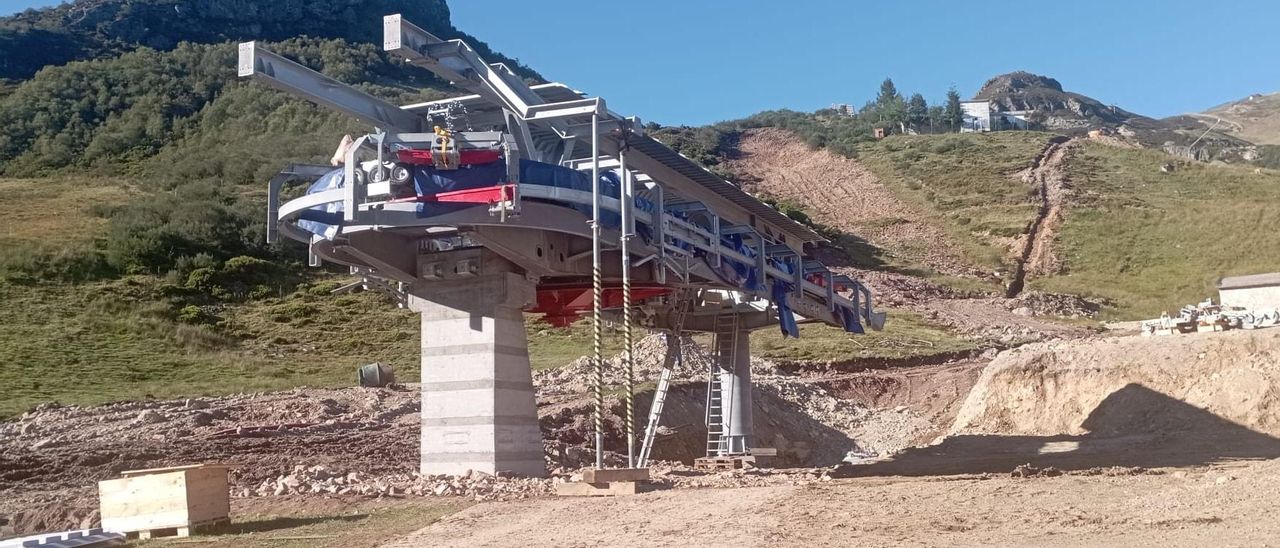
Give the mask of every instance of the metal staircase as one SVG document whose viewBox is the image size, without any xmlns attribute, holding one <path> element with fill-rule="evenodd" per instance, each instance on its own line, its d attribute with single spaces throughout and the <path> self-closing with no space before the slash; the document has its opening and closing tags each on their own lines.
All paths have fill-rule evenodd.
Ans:
<svg viewBox="0 0 1280 548">
<path fill-rule="evenodd" d="M 719 456 L 725 454 L 726 449 L 723 434 L 725 422 L 730 417 L 726 417 L 721 378 L 721 373 L 726 363 L 730 368 L 734 362 L 737 345 L 737 337 L 739 325 L 738 313 L 730 312 L 716 316 L 714 336 L 715 356 L 710 365 L 707 389 L 705 424 L 707 428 L 707 456 Z"/>
</svg>

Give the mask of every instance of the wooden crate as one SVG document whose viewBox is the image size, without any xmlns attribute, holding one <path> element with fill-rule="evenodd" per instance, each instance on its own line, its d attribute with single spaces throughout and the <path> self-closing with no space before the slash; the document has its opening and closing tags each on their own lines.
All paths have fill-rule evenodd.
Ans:
<svg viewBox="0 0 1280 548">
<path fill-rule="evenodd" d="M 231 466 L 218 464 L 191 465 L 121 472 L 122 478 L 98 482 L 102 528 L 107 531 L 123 533 L 136 533 L 143 538 L 170 533 L 185 537 L 194 529 L 201 526 L 228 522 L 230 508 L 228 485 L 228 471 Z"/>
</svg>

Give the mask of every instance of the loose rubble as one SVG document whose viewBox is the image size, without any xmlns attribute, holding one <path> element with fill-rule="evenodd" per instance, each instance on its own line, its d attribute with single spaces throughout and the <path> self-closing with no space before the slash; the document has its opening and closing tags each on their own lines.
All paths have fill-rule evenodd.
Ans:
<svg viewBox="0 0 1280 548">
<path fill-rule="evenodd" d="M 232 495 L 237 497 L 276 496 L 295 494 L 326 494 L 333 495 L 459 497 L 477 501 L 514 500 L 549 494 L 554 480 L 501 476 L 478 471 L 470 471 L 462 475 L 423 475 L 415 472 L 394 474 L 372 475 L 351 471 L 336 471 L 320 465 L 307 466 L 299 464 L 289 473 L 265 480 L 255 487 L 232 487 Z"/>
</svg>

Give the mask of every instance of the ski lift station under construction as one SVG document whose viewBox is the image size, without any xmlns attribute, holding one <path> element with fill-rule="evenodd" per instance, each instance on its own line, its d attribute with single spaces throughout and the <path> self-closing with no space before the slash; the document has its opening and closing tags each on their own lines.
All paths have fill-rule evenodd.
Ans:
<svg viewBox="0 0 1280 548">
<path fill-rule="evenodd" d="M 596 467 L 603 468 L 602 449 L 626 452 L 631 468 L 646 465 L 670 373 L 664 370 L 644 429 L 637 433 L 631 381 L 625 386 L 627 447 L 603 448 L 602 325 L 618 325 L 624 339 L 623 364 L 630 379 L 632 330 L 712 333 L 715 358 L 707 381 L 708 458 L 744 458 L 753 453 L 749 340 L 752 330 L 770 327 L 798 337 L 798 322 L 823 322 L 853 333 L 882 328 L 885 315 L 874 311 L 870 292 L 858 281 L 836 274 L 805 253 L 821 236 L 648 136 L 638 119 L 613 113 L 601 97 L 588 97 L 558 82 L 530 86 L 503 65 L 486 63 L 466 42 L 438 38 L 395 15 L 384 17 L 384 49 L 449 81 L 472 95 L 398 107 L 249 43 L 239 45 L 239 75 L 356 117 L 374 128 L 369 134 L 343 140 L 333 166 L 291 164 L 270 182 L 269 240 L 282 236 L 308 244 L 313 266 L 325 261 L 348 266 L 371 284 L 396 292 L 421 318 L 421 472 L 454 475 L 470 470 L 546 476 L 523 314 L 538 314 L 559 327 L 589 315 L 593 321 Z M 286 183 L 310 182 L 304 196 L 280 203 Z"/>
</svg>

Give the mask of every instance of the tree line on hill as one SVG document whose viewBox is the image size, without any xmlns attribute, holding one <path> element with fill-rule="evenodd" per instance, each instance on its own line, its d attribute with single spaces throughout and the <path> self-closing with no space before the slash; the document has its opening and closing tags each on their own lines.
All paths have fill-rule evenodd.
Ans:
<svg viewBox="0 0 1280 548">
<path fill-rule="evenodd" d="M 944 104 L 930 106 L 921 93 L 914 93 L 907 97 L 899 93 L 892 79 L 886 78 L 881 84 L 879 92 L 874 100 L 867 103 L 852 116 L 861 118 L 873 128 L 881 128 L 887 133 L 929 133 L 958 132 L 962 126 L 963 118 L 960 94 L 953 85 L 948 89 Z"/>
</svg>

